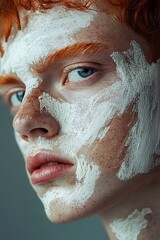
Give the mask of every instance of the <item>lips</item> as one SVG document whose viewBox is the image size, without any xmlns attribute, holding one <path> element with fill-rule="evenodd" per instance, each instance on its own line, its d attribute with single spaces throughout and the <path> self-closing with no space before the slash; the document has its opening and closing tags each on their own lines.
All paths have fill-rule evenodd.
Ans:
<svg viewBox="0 0 160 240">
<path fill-rule="evenodd" d="M 41 152 L 31 156 L 27 157 L 26 164 L 27 169 L 30 174 L 32 184 L 39 184 L 46 183 L 50 181 L 54 180 L 62 176 L 67 173 L 68 170 L 72 167 L 73 167 L 73 164 L 67 160 L 54 155 L 42 152 Z"/>
</svg>

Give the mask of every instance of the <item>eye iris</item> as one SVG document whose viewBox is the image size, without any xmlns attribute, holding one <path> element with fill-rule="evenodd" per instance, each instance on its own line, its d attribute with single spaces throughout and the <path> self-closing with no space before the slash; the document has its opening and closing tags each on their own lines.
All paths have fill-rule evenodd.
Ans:
<svg viewBox="0 0 160 240">
<path fill-rule="evenodd" d="M 93 68 L 81 68 L 78 70 L 78 74 L 82 77 L 85 78 L 89 76 L 95 72 L 95 69 Z"/>
<path fill-rule="evenodd" d="M 24 91 L 18 91 L 16 94 L 16 96 L 18 100 L 18 101 L 22 102 L 24 97 Z"/>
</svg>

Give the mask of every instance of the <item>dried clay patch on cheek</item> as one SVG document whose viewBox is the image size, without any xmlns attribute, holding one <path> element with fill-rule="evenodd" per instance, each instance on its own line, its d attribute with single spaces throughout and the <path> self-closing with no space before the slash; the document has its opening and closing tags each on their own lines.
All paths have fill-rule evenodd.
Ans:
<svg viewBox="0 0 160 240">
<path fill-rule="evenodd" d="M 74 103 L 62 102 L 55 99 L 48 94 L 44 92 L 39 98 L 40 104 L 40 108 L 41 112 L 44 109 L 49 113 L 60 123 L 61 129 L 60 136 L 54 141 L 52 146 L 57 146 L 62 147 L 62 151 L 70 155 L 73 153 L 73 155 L 77 153 L 83 146 L 89 146 L 92 144 L 99 134 L 99 138 L 103 138 L 102 133 L 103 129 L 106 124 L 114 115 L 116 111 L 116 107 L 118 100 L 112 101 L 116 98 L 114 93 L 117 88 L 116 83 L 115 86 L 110 87 L 107 91 L 106 89 L 101 92 L 99 91 L 90 98 L 84 97 L 83 101 L 75 102 Z"/>
<path fill-rule="evenodd" d="M 136 210 L 131 214 L 130 214 L 126 220 L 122 219 L 118 219 L 114 221 L 110 225 L 110 227 L 112 231 L 115 235 L 118 240 L 137 240 L 138 237 L 142 230 L 146 228 L 148 224 L 148 220 L 144 218 L 147 214 L 151 214 L 152 212 L 153 211 L 149 208 L 145 208 L 140 211 Z"/>
<path fill-rule="evenodd" d="M 76 158 L 77 165 L 76 174 L 76 184 L 72 186 L 65 187 L 59 186 L 55 188 L 54 186 L 52 190 L 52 188 L 45 193 L 43 197 L 40 198 L 45 207 L 46 213 L 50 215 L 51 213 L 51 206 L 53 202 L 53 205 L 55 201 L 59 201 L 64 204 L 70 206 L 74 206 L 75 203 L 77 207 L 82 207 L 92 195 L 93 194 L 97 179 L 98 179 L 100 175 L 100 171 L 98 166 L 92 162 L 90 163 L 82 156 L 78 157 L 80 158 Z"/>
<path fill-rule="evenodd" d="M 158 61 L 149 65 L 144 55 L 141 50 L 140 46 L 134 42 L 132 42 L 131 47 L 128 51 L 121 53 L 113 53 L 112 56 L 117 66 L 117 73 L 121 80 L 123 86 L 121 106 L 119 110 L 120 113 L 123 113 L 127 105 L 135 100 L 135 110 L 138 117 L 137 121 L 131 130 L 128 138 L 124 145 L 128 147 L 128 152 L 124 159 L 124 160 L 117 175 L 119 179 L 124 180 L 130 179 L 139 173 L 143 173 L 148 172 L 153 168 L 160 164 L 159 157 L 154 157 L 159 154 L 160 150 L 160 100 L 159 96 L 160 88 L 160 61 Z"/>
<path fill-rule="evenodd" d="M 25 71 L 29 69 L 29 64 L 34 63 L 54 52 L 67 46 L 75 43 L 75 41 L 71 36 L 81 29 L 88 27 L 95 18 L 97 14 L 95 11 L 88 11 L 87 13 L 82 11 L 72 10 L 67 11 L 61 7 L 58 6 L 44 13 L 38 12 L 31 12 L 29 22 L 24 30 L 18 32 L 15 38 L 10 38 L 9 42 L 2 44 L 4 45 L 5 53 L 4 57 L 0 60 L 3 67 L 3 72 L 11 72 L 18 73 L 19 77 L 23 80 L 23 76 Z"/>
</svg>

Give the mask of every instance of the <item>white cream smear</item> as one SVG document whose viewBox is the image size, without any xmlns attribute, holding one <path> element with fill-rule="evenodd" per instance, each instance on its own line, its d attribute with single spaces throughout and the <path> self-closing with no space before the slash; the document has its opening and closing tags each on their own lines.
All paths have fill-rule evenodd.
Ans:
<svg viewBox="0 0 160 240">
<path fill-rule="evenodd" d="M 75 204 L 79 207 L 83 206 L 86 202 L 92 195 L 95 187 L 96 181 L 99 177 L 100 173 L 99 168 L 96 164 L 92 163 L 88 163 L 87 159 L 82 155 L 76 159 L 77 165 L 76 175 L 77 177 L 77 182 L 74 186 L 68 187 L 62 187 L 60 186 L 51 188 L 50 190 L 46 192 L 43 197 L 40 198 L 42 202 L 45 207 L 46 215 L 50 215 L 52 212 L 50 207 L 52 206 L 52 202 L 54 203 L 56 200 L 64 202 L 64 198 L 65 200 L 65 205 L 69 205 L 73 206 Z"/>
<path fill-rule="evenodd" d="M 127 103 L 131 103 L 138 96 L 135 106 L 135 111 L 137 115 L 138 120 L 132 128 L 130 132 L 129 136 L 126 142 L 125 141 L 125 146 L 128 146 L 128 151 L 117 175 L 120 179 L 124 180 L 129 179 L 136 175 L 140 173 L 144 173 L 148 172 L 152 169 L 160 164 L 160 160 L 158 156 L 160 152 L 160 100 L 159 96 L 160 90 L 160 62 L 158 59 L 157 63 L 148 64 L 139 46 L 134 42 L 133 42 L 130 50 L 126 52 L 120 53 L 114 53 L 113 58 L 116 63 L 117 67 L 117 73 L 120 77 L 122 81 L 125 85 L 121 84 L 124 89 L 118 93 L 123 95 L 121 103 L 121 106 L 119 110 L 119 114 L 123 113 Z"/>
<path fill-rule="evenodd" d="M 140 211 L 136 210 L 131 214 L 129 215 L 127 219 L 118 219 L 114 221 L 110 225 L 110 227 L 112 231 L 115 235 L 118 240 L 137 240 L 138 235 L 141 233 L 141 230 L 146 228 L 148 224 L 148 220 L 144 218 L 147 214 L 151 214 L 152 212 L 153 211 L 149 208 L 145 208 Z"/>
</svg>

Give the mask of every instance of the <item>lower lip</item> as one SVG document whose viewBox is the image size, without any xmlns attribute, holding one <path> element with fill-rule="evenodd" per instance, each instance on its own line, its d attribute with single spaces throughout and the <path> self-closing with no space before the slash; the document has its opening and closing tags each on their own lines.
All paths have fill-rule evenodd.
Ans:
<svg viewBox="0 0 160 240">
<path fill-rule="evenodd" d="M 39 184 L 46 183 L 50 181 L 54 180 L 66 174 L 69 169 L 74 165 L 71 164 L 54 164 L 56 165 L 51 165 L 44 167 L 40 169 L 35 170 L 31 175 L 31 180 L 32 184 Z"/>
</svg>

